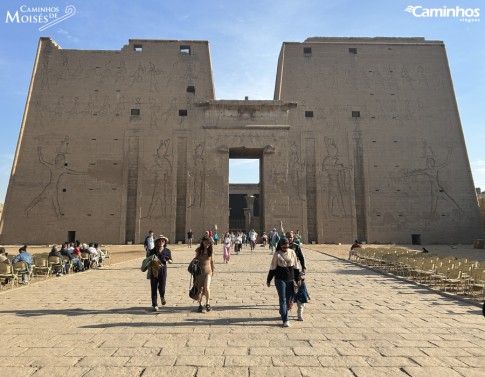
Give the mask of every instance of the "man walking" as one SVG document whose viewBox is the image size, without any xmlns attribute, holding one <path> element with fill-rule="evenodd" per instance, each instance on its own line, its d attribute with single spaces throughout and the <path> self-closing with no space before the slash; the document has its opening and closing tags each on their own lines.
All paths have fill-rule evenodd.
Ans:
<svg viewBox="0 0 485 377">
<path fill-rule="evenodd" d="M 148 254 L 149 256 L 151 250 L 153 250 L 155 246 L 154 239 L 154 233 L 151 229 L 150 231 L 149 229 L 148 236 L 145 238 L 144 245 L 146 251 L 146 255 L 148 258 Z"/>
</svg>

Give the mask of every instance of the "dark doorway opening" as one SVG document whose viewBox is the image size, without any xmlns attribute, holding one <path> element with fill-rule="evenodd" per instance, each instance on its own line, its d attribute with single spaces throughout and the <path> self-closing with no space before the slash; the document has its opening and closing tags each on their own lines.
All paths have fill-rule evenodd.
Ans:
<svg viewBox="0 0 485 377">
<path fill-rule="evenodd" d="M 67 242 L 73 242 L 73 244 L 76 240 L 76 231 L 68 231 L 67 234 Z"/>
<path fill-rule="evenodd" d="M 412 234 L 412 245 L 422 245 L 421 238 L 421 234 Z"/>
</svg>

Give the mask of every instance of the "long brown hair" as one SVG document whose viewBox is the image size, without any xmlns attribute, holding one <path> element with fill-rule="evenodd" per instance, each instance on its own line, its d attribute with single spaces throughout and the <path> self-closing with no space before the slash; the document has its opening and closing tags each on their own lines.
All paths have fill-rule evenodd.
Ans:
<svg viewBox="0 0 485 377">
<path fill-rule="evenodd" d="M 205 249 L 204 246 L 204 241 L 209 241 L 210 244 L 209 245 L 207 250 L 208 252 L 208 256 L 211 257 L 213 252 L 213 245 L 211 237 L 205 236 L 203 237 L 202 238 L 199 246 L 196 250 L 196 252 L 198 256 L 203 253 Z"/>
</svg>

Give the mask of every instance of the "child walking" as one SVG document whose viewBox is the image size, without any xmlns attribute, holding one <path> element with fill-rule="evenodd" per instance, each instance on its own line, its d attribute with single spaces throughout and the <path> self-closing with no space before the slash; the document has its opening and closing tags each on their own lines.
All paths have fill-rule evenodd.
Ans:
<svg viewBox="0 0 485 377">
<path fill-rule="evenodd" d="M 300 274 L 300 278 L 298 288 L 298 290 L 294 297 L 294 300 L 297 304 L 297 311 L 298 321 L 303 321 L 303 313 L 305 305 L 309 300 L 310 302 L 310 297 L 306 286 L 305 279 L 305 274 L 306 273 L 302 272 Z"/>
</svg>

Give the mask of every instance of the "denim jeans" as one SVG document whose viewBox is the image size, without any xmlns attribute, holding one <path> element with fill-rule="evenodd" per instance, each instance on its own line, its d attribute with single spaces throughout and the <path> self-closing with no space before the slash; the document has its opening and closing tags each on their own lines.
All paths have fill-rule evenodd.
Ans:
<svg viewBox="0 0 485 377">
<path fill-rule="evenodd" d="M 74 258 L 70 261 L 76 266 L 78 272 L 83 271 L 84 271 L 84 268 L 82 263 L 80 259 L 76 258 Z"/>
<path fill-rule="evenodd" d="M 282 321 L 284 322 L 288 321 L 288 303 L 292 300 L 294 293 L 294 285 L 292 280 L 284 281 L 286 280 L 275 279 L 275 285 L 279 298 L 279 312 L 281 316 Z"/>
</svg>

